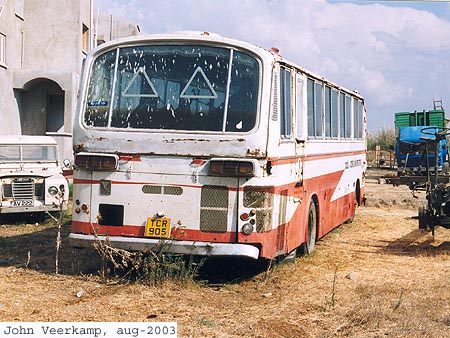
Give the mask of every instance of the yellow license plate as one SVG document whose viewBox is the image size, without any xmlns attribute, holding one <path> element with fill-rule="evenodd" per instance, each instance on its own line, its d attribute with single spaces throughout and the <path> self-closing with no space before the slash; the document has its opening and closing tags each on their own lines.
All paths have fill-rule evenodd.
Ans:
<svg viewBox="0 0 450 338">
<path fill-rule="evenodd" d="M 148 237 L 169 238 L 170 234 L 170 219 L 168 218 L 148 218 L 145 230 L 145 236 Z"/>
</svg>

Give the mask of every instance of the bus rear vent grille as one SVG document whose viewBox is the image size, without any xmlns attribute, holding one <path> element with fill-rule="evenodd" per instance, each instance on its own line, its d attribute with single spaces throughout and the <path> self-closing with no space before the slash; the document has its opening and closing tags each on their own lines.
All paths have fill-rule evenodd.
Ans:
<svg viewBox="0 0 450 338">
<path fill-rule="evenodd" d="M 220 186 L 203 186 L 201 192 L 200 228 L 200 230 L 204 232 L 214 232 L 223 233 L 227 231 L 228 199 L 228 188 Z"/>
<path fill-rule="evenodd" d="M 153 194 L 162 195 L 160 194 L 169 195 L 182 195 L 183 193 L 183 188 L 178 186 L 160 186 L 144 185 L 142 188 L 143 193 L 148 194 Z"/>
<path fill-rule="evenodd" d="M 244 189 L 243 203 L 245 207 L 249 208 L 256 209 L 256 228 L 257 232 L 262 232 L 270 230 L 272 222 L 273 207 L 274 201 L 273 194 L 267 191 L 268 188 L 260 187 L 255 187 L 249 186 Z"/>
</svg>

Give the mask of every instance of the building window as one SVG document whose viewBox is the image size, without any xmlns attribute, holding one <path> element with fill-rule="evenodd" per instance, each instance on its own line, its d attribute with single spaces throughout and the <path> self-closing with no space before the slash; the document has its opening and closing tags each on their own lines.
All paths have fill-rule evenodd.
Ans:
<svg viewBox="0 0 450 338">
<path fill-rule="evenodd" d="M 6 65 L 6 36 L 1 33 L 0 34 L 0 65 Z"/>
<path fill-rule="evenodd" d="M 82 28 L 82 50 L 86 52 L 88 52 L 89 44 L 89 28 L 85 25 L 83 23 Z"/>
</svg>

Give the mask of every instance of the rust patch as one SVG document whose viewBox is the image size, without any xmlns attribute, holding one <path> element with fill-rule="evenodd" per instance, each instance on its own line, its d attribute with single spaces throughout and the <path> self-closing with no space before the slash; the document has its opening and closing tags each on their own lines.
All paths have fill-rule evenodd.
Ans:
<svg viewBox="0 0 450 338">
<path fill-rule="evenodd" d="M 164 140 L 165 143 L 184 142 L 210 142 L 210 140 L 202 139 L 172 139 L 170 140 Z"/>
<path fill-rule="evenodd" d="M 78 144 L 77 144 L 74 146 L 75 150 L 75 152 L 79 152 L 85 150 L 85 146 L 84 143 L 80 143 Z"/>
<path fill-rule="evenodd" d="M 261 156 L 261 150 L 258 148 L 254 148 L 256 149 L 247 149 L 247 154 L 253 156 Z"/>
<path fill-rule="evenodd" d="M 164 140 L 165 143 L 184 142 L 211 142 L 211 140 L 205 139 L 171 139 L 169 140 Z M 247 141 L 243 138 L 238 138 L 240 139 L 227 139 L 217 140 L 220 142 L 242 142 L 240 143 Z"/>
</svg>

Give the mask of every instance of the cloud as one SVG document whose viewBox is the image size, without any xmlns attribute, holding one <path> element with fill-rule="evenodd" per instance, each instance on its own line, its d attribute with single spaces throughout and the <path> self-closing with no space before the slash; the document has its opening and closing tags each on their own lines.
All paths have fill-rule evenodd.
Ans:
<svg viewBox="0 0 450 338">
<path fill-rule="evenodd" d="M 284 57 L 351 89 L 356 89 L 366 97 L 368 112 L 368 126 L 376 128 L 379 123 L 389 124 L 395 111 L 431 109 L 433 97 L 442 97 L 445 103 L 450 101 L 449 85 L 446 79 L 450 68 L 450 26 L 449 21 L 430 12 L 406 7 L 364 2 L 360 4 L 343 2 L 331 3 L 325 0 L 234 0 L 222 1 L 200 0 L 149 0 L 96 0 L 97 4 L 105 11 L 109 11 L 138 23 L 144 33 L 159 33 L 183 30 L 208 31 L 247 41 L 266 48 L 278 47 Z M 378 117 L 371 120 L 371 112 Z"/>
</svg>

